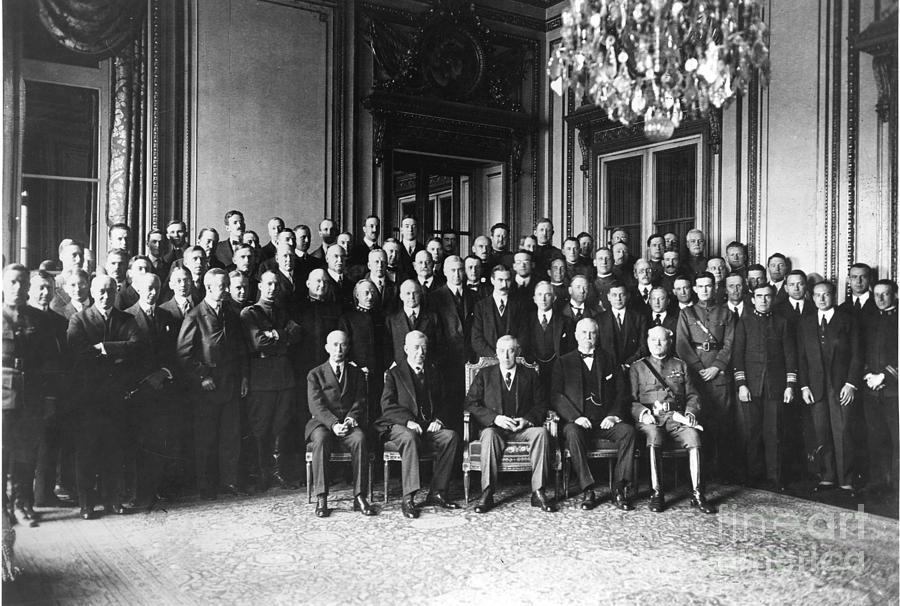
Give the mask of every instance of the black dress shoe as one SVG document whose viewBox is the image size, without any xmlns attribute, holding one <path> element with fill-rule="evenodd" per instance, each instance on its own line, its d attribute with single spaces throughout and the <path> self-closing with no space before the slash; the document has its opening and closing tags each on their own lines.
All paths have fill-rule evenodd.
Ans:
<svg viewBox="0 0 900 606">
<path fill-rule="evenodd" d="M 108 503 L 104 505 L 104 514 L 124 515 L 126 512 L 124 506 L 118 503 Z"/>
<path fill-rule="evenodd" d="M 233 496 L 248 496 L 249 494 L 246 490 L 239 486 L 235 484 L 228 484 L 223 487 L 223 493 Z"/>
<path fill-rule="evenodd" d="M 375 511 L 367 501 L 364 495 L 360 494 L 354 498 L 353 509 L 355 511 L 359 511 L 365 516 L 372 516 L 377 515 Z"/>
<path fill-rule="evenodd" d="M 531 498 L 531 507 L 538 507 L 545 512 L 553 512 L 557 511 L 556 507 L 546 495 L 543 489 L 540 489 L 532 493 Z"/>
<path fill-rule="evenodd" d="M 323 518 L 330 516 L 330 511 L 327 505 L 327 495 L 321 495 L 317 497 L 317 503 L 316 507 L 315 512 L 316 517 Z"/>
<path fill-rule="evenodd" d="M 665 499 L 663 494 L 661 490 L 653 490 L 650 497 L 649 504 L 649 509 L 651 512 L 658 513 L 663 511 L 665 507 Z"/>
<path fill-rule="evenodd" d="M 415 505 L 414 500 L 412 495 L 402 498 L 401 505 L 402 513 L 405 518 L 411 519 L 415 519 L 419 517 L 419 510 Z"/>
<path fill-rule="evenodd" d="M 830 483 L 829 484 L 823 483 L 818 483 L 813 489 L 813 493 L 821 493 L 833 490 L 835 489 L 835 485 Z"/>
<path fill-rule="evenodd" d="M 596 506 L 597 502 L 595 494 L 593 490 L 586 490 L 583 495 L 583 499 L 580 505 L 580 510 L 592 510 Z"/>
<path fill-rule="evenodd" d="M 709 514 L 716 514 L 716 508 L 709 504 L 701 490 L 693 490 L 690 502 L 691 507 L 697 507 L 702 513 Z"/>
<path fill-rule="evenodd" d="M 81 519 L 86 520 L 90 520 L 94 518 L 94 513 L 92 508 L 88 508 L 82 507 L 80 510 L 80 515 Z"/>
<path fill-rule="evenodd" d="M 459 505 L 456 503 L 448 500 L 443 493 L 439 491 L 436 491 L 429 494 L 426 500 L 426 504 L 439 507 L 446 509 L 459 509 Z"/>
<path fill-rule="evenodd" d="M 614 489 L 613 502 L 614 506 L 619 509 L 625 511 L 630 511 L 634 509 L 634 507 L 624 488 L 620 487 Z"/>
<path fill-rule="evenodd" d="M 495 503 L 493 497 L 493 490 L 489 489 L 483 492 L 481 498 L 474 508 L 475 513 L 481 514 L 486 513 L 494 507 Z"/>
</svg>

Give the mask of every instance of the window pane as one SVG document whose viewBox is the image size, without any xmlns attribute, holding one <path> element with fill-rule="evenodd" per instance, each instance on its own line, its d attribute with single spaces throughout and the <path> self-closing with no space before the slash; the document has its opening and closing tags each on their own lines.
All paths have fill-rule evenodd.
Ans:
<svg viewBox="0 0 900 606">
<path fill-rule="evenodd" d="M 97 178 L 98 106 L 98 90 L 32 81 L 26 81 L 25 119 L 23 150 L 23 173 L 86 178 Z"/>
<path fill-rule="evenodd" d="M 27 263 L 29 267 L 37 267 L 42 260 L 47 259 L 56 260 L 58 256 L 57 246 L 63 238 L 77 239 L 89 245 L 92 226 L 96 220 L 92 212 L 96 205 L 97 187 L 95 183 L 88 182 L 23 178 L 23 189 L 28 192 L 28 248 Z"/>
<path fill-rule="evenodd" d="M 667 150 L 654 153 L 655 176 L 657 201 L 656 212 L 658 221 L 669 221 L 675 219 L 693 218 L 695 212 L 696 196 L 696 144 Z"/>
<path fill-rule="evenodd" d="M 607 216 L 608 237 L 613 229 L 624 229 L 629 234 L 629 242 L 639 242 L 641 238 L 640 222 L 641 218 L 642 183 L 642 168 L 643 160 L 642 156 L 634 156 L 605 163 Z"/>
<path fill-rule="evenodd" d="M 666 150 L 654 153 L 656 193 L 656 218 L 654 231 L 660 233 L 675 232 L 682 243 L 688 231 L 694 227 L 697 189 L 696 176 L 696 156 L 697 148 L 696 144 Z"/>
</svg>

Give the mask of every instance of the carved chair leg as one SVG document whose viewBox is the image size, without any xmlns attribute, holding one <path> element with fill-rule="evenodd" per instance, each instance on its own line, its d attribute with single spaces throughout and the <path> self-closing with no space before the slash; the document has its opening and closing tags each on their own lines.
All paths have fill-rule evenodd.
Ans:
<svg viewBox="0 0 900 606">
<path fill-rule="evenodd" d="M 384 478 L 384 486 L 383 503 L 386 504 L 388 500 L 389 473 L 389 461 L 385 459 L 384 464 L 383 476 Z"/>
<path fill-rule="evenodd" d="M 308 503 L 311 503 L 312 491 L 312 485 L 311 478 L 312 474 L 311 469 L 311 462 L 307 460 L 305 465 L 306 471 L 306 475 L 307 491 Z"/>
</svg>

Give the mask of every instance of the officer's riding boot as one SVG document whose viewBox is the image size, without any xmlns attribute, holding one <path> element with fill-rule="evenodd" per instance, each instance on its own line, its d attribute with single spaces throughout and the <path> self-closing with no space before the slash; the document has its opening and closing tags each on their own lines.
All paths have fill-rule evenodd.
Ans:
<svg viewBox="0 0 900 606">
<path fill-rule="evenodd" d="M 693 491 L 690 501 L 690 505 L 697 508 L 702 512 L 708 514 L 716 513 L 715 507 L 708 503 L 705 497 L 700 480 L 700 449 L 693 448 L 689 450 L 689 457 L 690 471 Z"/>
<path fill-rule="evenodd" d="M 286 441 L 284 434 L 275 437 L 273 456 L 274 466 L 272 476 L 273 484 L 284 489 L 296 489 L 297 485 L 285 479 L 285 474 L 282 466 L 285 459 L 285 455 L 284 448 Z"/>
<path fill-rule="evenodd" d="M 658 447 L 653 446 L 648 447 L 650 462 L 650 477 L 652 490 L 649 503 L 649 510 L 656 513 L 662 512 L 665 506 L 665 500 L 661 485 L 661 464 Z"/>
</svg>

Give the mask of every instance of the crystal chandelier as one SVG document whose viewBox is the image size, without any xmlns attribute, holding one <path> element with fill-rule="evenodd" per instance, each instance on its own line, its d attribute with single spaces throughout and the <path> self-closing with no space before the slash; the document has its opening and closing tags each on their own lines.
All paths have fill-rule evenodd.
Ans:
<svg viewBox="0 0 900 606">
<path fill-rule="evenodd" d="M 606 111 L 609 118 L 627 125 L 643 117 L 645 134 L 652 142 L 669 139 L 685 114 L 706 115 L 711 105 L 717 108 L 727 107 L 736 94 L 744 94 L 755 73 L 759 73 L 761 83 L 766 86 L 769 70 L 768 29 L 762 18 L 762 10 L 756 0 L 570 0 L 570 5 L 562 14 L 562 42 L 550 58 L 548 72 L 552 79 L 551 88 L 561 96 L 566 88 L 573 87 L 577 99 L 586 98 Z"/>
</svg>

